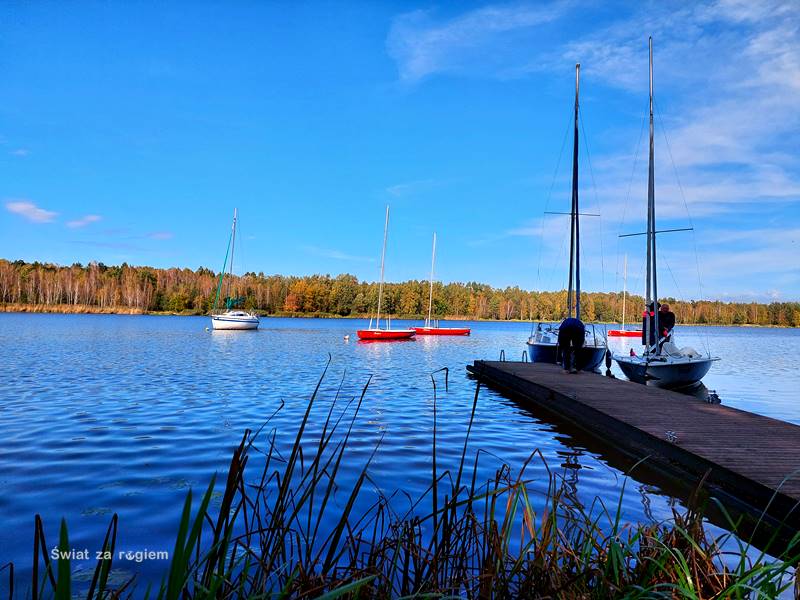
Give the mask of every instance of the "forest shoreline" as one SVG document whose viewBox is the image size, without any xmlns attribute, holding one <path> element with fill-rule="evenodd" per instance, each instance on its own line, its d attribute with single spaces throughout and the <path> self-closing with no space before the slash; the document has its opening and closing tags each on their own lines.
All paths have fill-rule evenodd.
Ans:
<svg viewBox="0 0 800 600">
<path fill-rule="evenodd" d="M 93 263 L 67 266 L 0 259 L 0 303 L 17 307 L 19 311 L 39 311 L 73 313 L 88 312 L 132 314 L 205 314 L 233 299 L 241 308 L 264 315 L 326 317 L 370 317 L 378 303 L 379 285 L 371 281 L 364 281 L 351 274 L 294 276 L 248 273 L 221 279 L 220 274 L 205 268 L 191 269 L 115 266 Z M 432 314 L 438 318 L 466 318 L 497 321 L 558 321 L 565 313 L 567 291 L 524 290 L 518 286 L 499 288 L 477 282 L 434 282 Z M 668 296 L 661 296 L 661 303 L 669 303 L 678 323 L 687 324 L 800 326 L 800 302 L 730 302 L 718 300 L 681 300 Z M 607 291 L 581 293 L 582 316 L 589 322 L 614 323 L 636 321 L 645 302 L 644 296 Z M 430 283 L 422 279 L 384 284 L 381 307 L 381 314 L 418 318 L 428 314 L 431 295 Z"/>
<path fill-rule="evenodd" d="M 207 317 L 211 314 L 195 311 L 150 311 L 122 306 L 108 307 L 101 307 L 90 305 L 43 305 L 12 303 L 0 303 L 0 313 L 74 314 L 105 315 L 150 316 Z M 265 313 L 255 310 L 260 318 L 304 318 L 350 320 L 374 318 L 369 314 L 359 314 L 341 315 L 333 313 L 317 313 L 287 312 Z M 800 329 L 800 326 L 765 324 L 751 324 L 679 323 L 679 325 L 701 327 L 732 327 L 782 329 Z M 446 321 L 531 323 L 530 319 L 511 318 L 507 319 L 479 318 L 463 315 L 451 315 L 444 317 L 437 317 L 437 320 Z M 391 315 L 391 319 L 406 320 L 425 320 L 425 315 L 414 314 L 410 315 Z M 611 321 L 592 321 L 599 325 L 619 325 L 619 323 Z M 551 322 L 546 320 L 535 320 L 532 322 Z"/>
</svg>

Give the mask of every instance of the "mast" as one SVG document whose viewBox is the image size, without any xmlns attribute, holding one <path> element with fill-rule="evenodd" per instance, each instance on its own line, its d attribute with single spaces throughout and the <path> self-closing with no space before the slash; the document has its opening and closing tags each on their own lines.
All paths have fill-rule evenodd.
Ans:
<svg viewBox="0 0 800 600">
<path fill-rule="evenodd" d="M 625 331 L 625 325 L 626 305 L 627 283 L 627 254 L 625 254 L 624 261 L 624 273 L 623 296 L 622 323 L 622 330 Z"/>
<path fill-rule="evenodd" d="M 579 113 L 579 84 L 580 66 L 579 62 L 576 66 L 576 80 L 574 114 L 573 168 L 572 177 L 572 200 L 570 225 L 571 225 L 569 278 L 568 295 L 568 316 L 572 317 L 573 276 L 574 272 L 575 304 L 575 317 L 580 319 L 580 258 L 578 202 L 578 163 L 579 141 L 578 123 Z"/>
<path fill-rule="evenodd" d="M 649 40 L 649 159 L 648 186 L 648 246 L 647 250 L 648 260 L 648 315 L 650 302 L 649 298 L 652 291 L 652 298 L 654 326 L 656 345 L 655 354 L 660 355 L 660 346 L 658 342 L 660 337 L 658 311 L 657 272 L 656 247 L 655 200 L 654 161 L 654 137 L 653 98 L 654 94 L 653 75 L 653 51 L 652 36 Z M 648 316 L 647 333 L 649 347 L 649 339 L 650 325 Z M 652 290 L 650 289 L 650 278 L 652 278 Z"/>
<path fill-rule="evenodd" d="M 385 255 L 388 231 L 389 213 L 389 205 L 387 205 L 386 210 L 385 224 L 381 259 L 380 280 L 378 301 L 376 321 L 376 327 L 380 329 L 380 315 L 384 282 L 384 273 Z"/>
<path fill-rule="evenodd" d="M 430 327 L 432 308 L 432 293 L 433 289 L 434 269 L 435 260 L 436 242 L 436 234 L 434 231 L 433 236 L 433 247 L 432 252 L 431 271 L 430 276 L 429 299 L 429 305 L 428 314 L 425 327 Z"/>
<path fill-rule="evenodd" d="M 218 301 L 223 283 L 225 272 L 227 265 L 228 258 L 231 248 L 231 244 L 233 236 L 233 229 L 229 237 L 229 241 L 226 247 L 226 253 L 224 262 L 223 267 L 221 271 L 216 291 L 212 312 L 216 310 L 218 303 Z"/>
<path fill-rule="evenodd" d="M 232 272 L 233 267 L 235 244 L 236 231 L 237 213 L 239 209 L 235 208 L 232 226 L 231 241 L 231 250 L 230 254 L 231 258 L 229 268 L 229 276 L 227 290 L 227 294 L 229 299 L 231 298 L 231 294 Z"/>
</svg>

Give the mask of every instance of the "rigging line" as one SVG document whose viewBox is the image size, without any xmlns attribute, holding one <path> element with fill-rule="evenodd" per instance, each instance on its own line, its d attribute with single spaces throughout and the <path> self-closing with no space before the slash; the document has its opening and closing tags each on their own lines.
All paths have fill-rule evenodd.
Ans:
<svg viewBox="0 0 800 600">
<path fill-rule="evenodd" d="M 241 272 L 236 278 L 235 283 L 236 287 L 233 296 L 238 298 L 244 285 L 244 279 L 245 271 L 243 267 L 245 263 L 244 259 L 243 244 L 244 238 L 243 233 L 241 230 L 241 219 L 237 218 L 236 224 L 238 245 L 236 254 L 239 260 L 237 268 Z M 234 266 L 232 263 L 232 269 Z"/>
<path fill-rule="evenodd" d="M 661 115 L 661 111 L 659 105 L 654 101 L 657 117 L 665 143 L 682 199 L 692 231 L 692 236 L 698 281 L 699 300 L 703 299 L 703 289 L 696 232 L 683 188 L 671 150 L 671 149 Z M 706 348 L 710 354 L 708 334 L 706 331 L 705 336 L 705 342 Z"/>
<path fill-rule="evenodd" d="M 624 225 L 631 194 L 633 180 L 638 162 L 646 119 L 644 114 L 642 118 L 639 137 L 637 143 L 636 150 L 634 154 L 634 159 L 623 209 L 618 228 L 618 233 L 620 234 Z M 619 249 L 620 239 L 618 234 L 617 241 L 617 248 L 616 252 L 617 256 L 617 261 L 615 273 L 615 290 L 618 286 L 619 266 Z"/>
<path fill-rule="evenodd" d="M 680 297 L 685 297 L 671 268 L 669 262 L 666 258 L 663 253 L 659 252 L 659 260 L 663 262 L 666 266 L 669 272 L 679 296 Z"/>
<path fill-rule="evenodd" d="M 685 297 L 671 268 L 669 263 L 661 252 L 659 254 L 661 262 L 666 265 L 675 286 L 680 297 L 685 298 Z M 710 348 L 708 344 L 708 336 L 704 335 L 699 337 L 707 353 L 710 353 Z"/>
<path fill-rule="evenodd" d="M 223 283 L 225 271 L 231 246 L 232 236 L 232 232 L 230 233 L 228 243 L 226 247 L 226 253 L 225 258 L 222 269 L 220 273 L 219 283 L 218 283 L 215 297 L 213 309 L 216 310 L 218 301 Z"/>
<path fill-rule="evenodd" d="M 557 260 L 553 260 L 551 265 L 549 274 L 547 278 L 548 282 L 553 281 L 557 269 L 561 269 L 563 264 L 566 260 L 567 253 L 566 246 L 567 241 L 571 238 L 570 234 L 571 232 L 564 228 L 561 234 L 561 238 L 559 246 L 559 251 L 557 256 Z M 567 281 L 566 284 L 562 283 L 562 289 L 566 290 L 569 286 Z M 568 281 L 569 279 L 569 273 L 566 274 Z"/>
<path fill-rule="evenodd" d="M 554 277 L 556 269 L 560 269 L 566 256 L 566 243 L 568 236 L 567 230 L 565 229 L 562 234 L 559 249 L 558 259 L 553 261 L 551 265 L 548 281 L 552 281 Z M 568 286 L 566 286 L 562 281 L 562 289 L 566 290 Z"/>
<path fill-rule="evenodd" d="M 570 127 L 572 116 L 570 112 L 570 118 L 567 122 L 557 163 L 546 199 L 544 210 L 546 212 L 547 211 L 559 170 L 564 150 Z M 537 270 L 537 288 L 541 289 L 541 280 L 540 276 L 545 224 L 545 219 L 541 218 L 541 224 L 539 242 L 539 246 Z"/>
<path fill-rule="evenodd" d="M 591 180 L 599 219 L 600 241 L 601 263 L 601 289 L 605 292 L 604 267 L 604 250 L 603 237 L 602 212 L 594 176 L 593 171 L 588 140 L 584 126 L 584 120 L 582 112 L 579 107 L 579 120 L 584 141 Z"/>
</svg>

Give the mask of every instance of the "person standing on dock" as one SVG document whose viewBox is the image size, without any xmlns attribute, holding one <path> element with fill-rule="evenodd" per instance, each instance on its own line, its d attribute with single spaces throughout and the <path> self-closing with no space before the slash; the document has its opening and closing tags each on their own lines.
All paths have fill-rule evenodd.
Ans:
<svg viewBox="0 0 800 600">
<path fill-rule="evenodd" d="M 577 374 L 577 355 L 579 351 L 583 346 L 585 338 L 585 325 L 579 318 L 569 317 L 564 320 L 559 327 L 558 336 L 558 349 L 562 357 L 565 372 Z"/>
</svg>

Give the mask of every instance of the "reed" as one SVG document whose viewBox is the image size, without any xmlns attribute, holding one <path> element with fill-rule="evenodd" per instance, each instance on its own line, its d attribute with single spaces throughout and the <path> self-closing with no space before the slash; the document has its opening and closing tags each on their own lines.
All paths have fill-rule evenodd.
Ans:
<svg viewBox="0 0 800 600">
<path fill-rule="evenodd" d="M 544 503 L 525 473 L 531 461 L 544 459 L 537 451 L 516 472 L 508 465 L 499 465 L 493 477 L 480 482 L 478 465 L 483 453 L 467 456 L 479 390 L 477 385 L 457 470 L 440 469 L 436 453 L 436 424 L 434 415 L 430 487 L 402 514 L 393 498 L 365 488 L 377 446 L 361 467 L 352 488 L 343 493 L 336 480 L 348 457 L 349 442 L 369 387 L 368 382 L 359 396 L 343 402 L 338 391 L 326 412 L 321 435 L 312 439 L 307 432 L 324 374 L 312 394 L 289 451 L 276 447 L 276 431 L 269 428 L 272 417 L 256 432 L 247 431 L 232 455 L 221 496 L 212 504 L 215 484 L 213 477 L 194 510 L 192 492 L 187 493 L 169 566 L 158 589 L 139 590 L 135 580 L 109 587 L 112 560 L 98 562 L 86 599 L 141 597 L 169 600 L 196 598 L 564 598 L 772 598 L 791 589 L 800 551 L 800 537 L 796 536 L 779 560 L 757 551 L 731 533 L 715 538 L 705 528 L 701 509 L 695 500 L 665 523 L 628 525 L 621 517 L 622 496 L 613 508 L 597 499 L 587 508 L 575 500 L 561 478 L 548 470 Z M 69 561 L 49 561 L 41 520 L 37 515 L 32 586 L 23 596 L 69 598 L 78 594 L 70 580 Z M 114 515 L 102 545 L 113 554 L 118 522 Z M 59 547 L 68 550 L 67 526 L 62 522 Z M 366 497 L 370 499 L 369 509 L 355 510 Z M 435 416 L 437 388 L 432 374 Z"/>
</svg>

